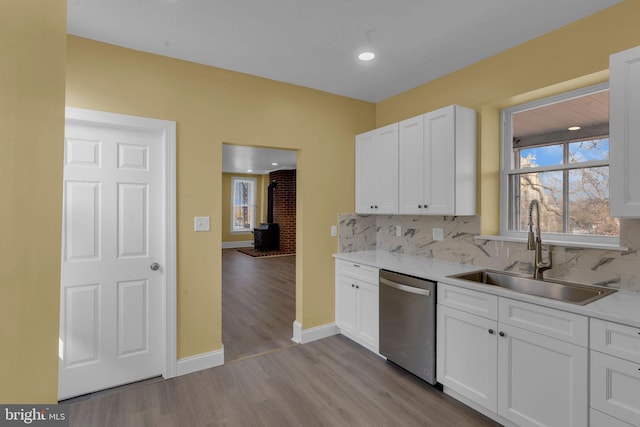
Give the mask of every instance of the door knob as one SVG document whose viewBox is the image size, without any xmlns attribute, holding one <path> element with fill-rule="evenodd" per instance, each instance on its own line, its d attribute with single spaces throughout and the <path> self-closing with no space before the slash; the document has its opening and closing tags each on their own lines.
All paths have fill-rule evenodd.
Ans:
<svg viewBox="0 0 640 427">
<path fill-rule="evenodd" d="M 150 265 L 150 269 L 153 271 L 158 271 L 160 268 L 160 264 L 158 263 L 153 263 Z"/>
</svg>

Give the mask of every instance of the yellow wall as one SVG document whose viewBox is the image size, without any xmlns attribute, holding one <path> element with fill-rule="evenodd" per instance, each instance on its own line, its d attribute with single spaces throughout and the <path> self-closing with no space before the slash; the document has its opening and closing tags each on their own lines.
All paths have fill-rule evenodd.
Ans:
<svg viewBox="0 0 640 427">
<path fill-rule="evenodd" d="M 628 0 L 622 3 L 458 71 L 378 103 L 376 125 L 378 127 L 404 119 L 451 104 L 457 104 L 476 109 L 479 113 L 479 144 L 480 212 L 482 216 L 482 234 L 495 234 L 498 229 L 499 143 L 499 109 L 555 93 L 608 80 L 608 60 L 610 54 L 640 45 L 640 0 Z"/>
<path fill-rule="evenodd" d="M 252 232 L 242 233 L 231 233 L 231 205 L 232 177 L 247 177 L 256 179 L 256 216 L 255 225 L 265 221 L 265 208 L 266 200 L 264 195 L 266 191 L 266 185 L 268 185 L 268 175 L 232 174 L 223 173 L 222 178 L 222 225 L 222 242 L 254 241 Z"/>
<path fill-rule="evenodd" d="M 58 1 L 21 0 L 0 2 L 0 151 L 0 403 L 49 403 L 57 401 L 59 296 L 62 192 L 62 176 L 65 88 L 66 3 Z"/>
<path fill-rule="evenodd" d="M 171 120 L 177 122 L 178 357 L 182 358 L 221 348 L 221 302 L 222 180 L 221 161 L 222 143 L 298 150 L 298 246 L 296 295 L 297 299 L 296 318 L 307 328 L 333 322 L 334 316 L 333 253 L 337 251 L 337 239 L 329 236 L 330 225 L 336 224 L 338 213 L 354 211 L 354 135 L 375 127 L 375 105 L 283 83 L 122 48 L 69 36 L 67 48 L 67 105 L 77 107 Z M 193 233 L 193 216 L 211 215 L 213 230 L 209 233 Z"/>
</svg>

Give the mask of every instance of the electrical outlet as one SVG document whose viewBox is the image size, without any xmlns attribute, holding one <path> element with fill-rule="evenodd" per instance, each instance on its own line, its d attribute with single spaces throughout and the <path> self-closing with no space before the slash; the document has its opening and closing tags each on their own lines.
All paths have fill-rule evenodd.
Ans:
<svg viewBox="0 0 640 427">
<path fill-rule="evenodd" d="M 443 241 L 444 239 L 444 232 L 443 228 L 439 227 L 435 227 L 433 228 L 432 229 L 432 237 L 434 241 Z"/>
<path fill-rule="evenodd" d="M 397 237 L 401 237 L 402 235 L 402 226 L 398 225 L 396 226 L 395 227 L 395 233 Z"/>
</svg>

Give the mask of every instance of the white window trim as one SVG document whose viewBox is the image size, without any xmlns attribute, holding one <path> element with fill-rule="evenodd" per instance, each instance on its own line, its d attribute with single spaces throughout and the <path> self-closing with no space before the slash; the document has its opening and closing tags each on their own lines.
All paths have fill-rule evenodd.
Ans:
<svg viewBox="0 0 640 427">
<path fill-rule="evenodd" d="M 249 177 L 232 177 L 231 182 L 231 192 L 230 215 L 230 234 L 251 234 L 256 225 L 255 223 L 256 219 L 256 205 L 257 179 Z M 234 230 L 234 208 L 235 183 L 240 180 L 243 181 L 251 181 L 253 184 L 253 191 L 252 210 L 253 208 L 252 218 L 254 222 L 250 226 L 250 230 Z"/>
<path fill-rule="evenodd" d="M 500 236 L 494 236 L 490 240 L 519 241 L 527 242 L 527 232 L 508 230 L 509 200 L 508 190 L 510 170 L 505 167 L 511 164 L 513 153 L 512 142 L 506 140 L 512 136 L 512 122 L 511 118 L 514 113 L 527 110 L 608 89 L 609 82 L 590 86 L 512 107 L 501 111 L 501 120 L 502 128 L 500 144 L 501 145 L 500 188 Z M 619 236 L 602 236 L 554 233 L 548 233 L 542 232 L 542 243 L 569 246 L 603 248 L 618 250 L 624 250 L 619 245 Z M 555 167 L 547 167 L 527 168 L 527 172 L 542 171 L 546 169 L 559 169 Z M 478 237 L 489 240 L 488 236 Z"/>
</svg>

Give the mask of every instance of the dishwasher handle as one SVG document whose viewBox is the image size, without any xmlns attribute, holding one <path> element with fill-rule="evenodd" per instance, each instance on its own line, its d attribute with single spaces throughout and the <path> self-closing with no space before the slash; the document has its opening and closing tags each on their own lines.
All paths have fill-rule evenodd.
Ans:
<svg viewBox="0 0 640 427">
<path fill-rule="evenodd" d="M 412 293 L 429 297 L 431 295 L 431 291 L 426 289 L 418 288 L 401 284 L 387 279 L 383 277 L 379 278 L 380 283 L 394 288 L 403 291 Z"/>
</svg>

